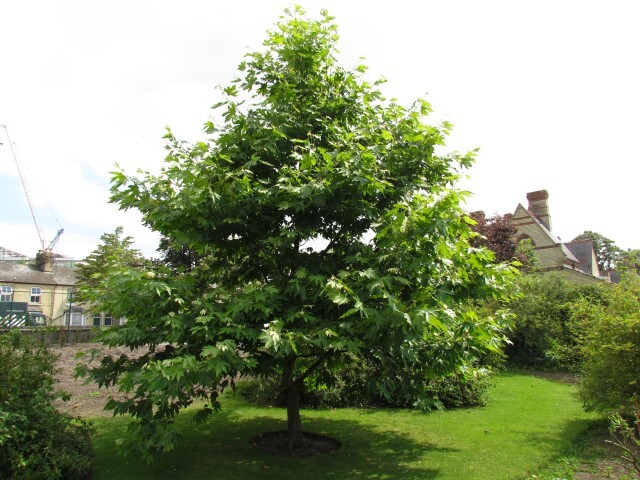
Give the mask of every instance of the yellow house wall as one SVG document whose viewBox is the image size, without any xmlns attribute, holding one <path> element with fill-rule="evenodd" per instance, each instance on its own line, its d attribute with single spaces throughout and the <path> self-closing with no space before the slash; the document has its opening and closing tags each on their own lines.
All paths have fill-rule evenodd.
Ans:
<svg viewBox="0 0 640 480">
<path fill-rule="evenodd" d="M 539 259 L 540 265 L 544 268 L 548 268 L 561 267 L 564 263 L 564 259 L 565 257 L 562 251 L 560 246 L 555 246 L 551 248 L 536 249 L 535 252 Z"/>
<path fill-rule="evenodd" d="M 561 244 L 554 242 L 538 223 L 533 220 L 523 207 L 518 206 L 514 214 L 514 219 L 513 224 L 517 229 L 519 235 L 524 234 L 528 236 L 533 242 L 536 249 L 535 253 L 538 257 L 541 268 L 550 268 L 561 267 L 564 263 L 565 255 L 562 251 Z"/>
<path fill-rule="evenodd" d="M 70 286 L 26 284 L 6 282 L 0 284 L 11 286 L 13 290 L 13 302 L 25 302 L 31 307 L 38 308 L 47 318 L 47 324 L 52 325 L 64 325 L 65 321 L 63 315 L 65 308 L 67 308 L 67 293 L 72 287 Z M 41 287 L 41 299 L 40 303 L 30 303 L 31 287 Z"/>
</svg>

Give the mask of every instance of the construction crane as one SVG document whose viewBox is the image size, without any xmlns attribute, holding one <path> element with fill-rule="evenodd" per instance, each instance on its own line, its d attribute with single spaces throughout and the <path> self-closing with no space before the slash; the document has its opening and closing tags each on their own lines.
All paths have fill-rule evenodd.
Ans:
<svg viewBox="0 0 640 480">
<path fill-rule="evenodd" d="M 45 250 L 45 243 L 41 228 L 35 211 L 28 186 L 21 169 L 8 129 L 6 125 L 2 124 L 0 127 L 4 129 L 7 137 L 14 161 L 15 162 L 27 201 L 37 232 L 42 249 Z M 57 233 L 55 237 L 50 243 L 47 249 L 51 250 L 58 241 L 64 229 L 60 229 Z"/>
<path fill-rule="evenodd" d="M 52 250 L 59 239 L 64 230 L 62 227 L 61 229 L 59 229 L 56 235 L 52 241 L 50 243 L 47 248 L 48 250 Z"/>
</svg>

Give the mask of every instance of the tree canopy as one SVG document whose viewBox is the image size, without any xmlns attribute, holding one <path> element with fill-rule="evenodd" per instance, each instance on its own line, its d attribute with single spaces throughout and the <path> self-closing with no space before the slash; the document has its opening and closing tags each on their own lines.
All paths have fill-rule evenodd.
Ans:
<svg viewBox="0 0 640 480">
<path fill-rule="evenodd" d="M 617 246 L 614 240 L 612 240 L 594 231 L 585 231 L 573 239 L 572 242 L 588 240 L 592 242 L 599 269 L 604 272 L 615 269 L 622 271 L 630 271 L 637 274 L 640 273 L 640 249 L 629 249 L 625 250 Z"/>
<path fill-rule="evenodd" d="M 110 270 L 123 266 L 133 267 L 141 265 L 144 261 L 142 254 L 136 249 L 132 247 L 133 243 L 133 238 L 129 236 L 123 238 L 123 227 L 117 227 L 113 233 L 106 233 L 100 236 L 101 244 L 79 263 L 76 272 L 78 288 L 75 298 L 75 302 L 91 302 L 90 292 L 98 287 Z"/>
<path fill-rule="evenodd" d="M 420 406 L 425 378 L 471 368 L 481 351 L 500 348 L 506 320 L 500 316 L 480 318 L 468 307 L 470 299 L 505 296 L 514 268 L 493 264 L 491 251 L 471 246 L 471 221 L 459 207 L 463 194 L 454 188 L 457 178 L 473 162 L 473 154 L 440 154 L 451 125 L 430 126 L 425 122 L 431 106 L 420 99 L 409 109 L 383 97 L 378 82 L 368 83 L 364 65 L 345 70 L 336 60 L 337 26 L 326 12 L 311 20 L 298 7 L 287 13 L 268 35 L 261 50 L 248 54 L 239 66 L 240 76 L 223 90 L 224 99 L 213 107 L 216 117 L 205 124 L 206 139 L 190 145 L 168 132 L 166 165 L 160 174 L 129 175 L 119 170 L 112 175 L 112 200 L 123 209 L 139 209 L 147 225 L 165 237 L 173 248 L 185 247 L 199 259 L 187 267 L 157 265 L 152 269 L 118 267 L 91 291 L 92 301 L 129 322 L 104 334 L 106 344 L 145 347 L 142 358 L 104 359 L 98 367 L 86 371 L 102 385 L 117 384 L 132 397 L 106 405 L 116 413 L 135 416 L 131 431 L 138 439 L 129 446 L 141 453 L 172 448 L 177 437 L 171 427 L 173 416 L 195 399 L 206 399 L 200 419 L 219 407 L 219 391 L 240 375 L 280 375 L 288 404 L 288 442 L 292 450 L 304 443 L 298 401 L 301 389 L 330 380 L 333 370 L 357 367 L 362 360 L 375 364 L 380 375 L 371 382 L 384 396 L 400 389 Z"/>
<path fill-rule="evenodd" d="M 604 272 L 615 268 L 621 249 L 615 245 L 614 241 L 596 232 L 590 231 L 585 231 L 573 239 L 573 242 L 590 240 L 593 244 L 593 248 L 597 259 L 599 269 Z"/>
<path fill-rule="evenodd" d="M 468 214 L 476 223 L 472 225 L 472 229 L 479 235 L 472 240 L 472 245 L 480 247 L 486 247 L 495 253 L 495 262 L 511 262 L 516 261 L 521 264 L 521 270 L 525 272 L 534 269 L 537 260 L 533 251 L 533 246 L 527 241 L 516 242 L 517 228 L 513 225 L 512 214 L 507 214 L 501 215 L 495 214 L 488 219 L 483 211 L 478 211 Z"/>
</svg>

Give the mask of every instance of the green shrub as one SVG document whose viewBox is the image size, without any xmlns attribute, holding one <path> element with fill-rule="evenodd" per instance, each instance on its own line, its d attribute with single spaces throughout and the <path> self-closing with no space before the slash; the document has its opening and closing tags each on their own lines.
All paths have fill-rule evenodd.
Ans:
<svg viewBox="0 0 640 480">
<path fill-rule="evenodd" d="M 416 405 L 413 400 L 399 392 L 391 392 L 389 399 L 382 396 L 373 386 L 372 380 L 376 375 L 373 368 L 369 367 L 361 370 L 347 369 L 341 372 L 334 378 L 322 384 L 318 379 L 308 379 L 315 384 L 307 386 L 301 397 L 301 405 L 310 408 L 364 407 L 371 406 L 406 407 L 416 406 L 427 409 L 436 408 L 454 408 L 484 405 L 489 386 L 489 371 L 484 369 L 475 371 L 466 376 L 456 375 L 428 380 L 420 403 Z M 238 393 L 254 404 L 284 407 L 286 402 L 278 377 L 257 378 L 238 382 Z"/>
<path fill-rule="evenodd" d="M 512 303 L 511 307 L 515 317 L 515 324 L 509 338 L 512 344 L 505 349 L 510 363 L 527 368 L 578 372 L 583 361 L 582 343 L 585 332 L 583 320 L 573 316 L 573 305 L 581 299 L 587 302 L 599 304 L 603 301 L 603 292 L 601 286 L 594 284 L 577 284 L 569 282 L 559 274 L 548 273 L 524 275 L 519 282 L 521 296 Z"/>
<path fill-rule="evenodd" d="M 631 403 L 630 413 L 626 416 L 623 411 L 619 411 L 609 417 L 610 424 L 609 430 L 612 440 L 607 441 L 620 449 L 622 462 L 620 463 L 631 475 L 635 474 L 640 475 L 640 405 L 635 397 Z"/>
<path fill-rule="evenodd" d="M 301 406 L 309 408 L 363 407 L 375 403 L 363 385 L 348 384 L 345 379 L 346 375 L 338 379 L 331 385 L 315 383 L 314 389 L 307 385 L 301 396 Z M 264 406 L 275 406 L 282 407 L 286 406 L 286 399 L 278 376 L 272 376 L 244 380 L 238 383 L 237 391 L 251 403 Z"/>
<path fill-rule="evenodd" d="M 89 436 L 90 430 L 86 423 L 59 413 L 53 405 L 53 401 L 62 395 L 53 389 L 55 377 L 55 357 L 44 344 L 37 344 L 29 338 L 14 331 L 0 336 L 0 422 L 0 477 L 10 479 L 40 479 L 44 480 L 67 479 L 79 479 L 87 477 L 91 470 L 93 462 L 93 455 Z"/>
<path fill-rule="evenodd" d="M 475 373 L 468 376 L 461 376 L 459 375 L 434 379 L 430 381 L 425 395 L 437 402 L 437 406 L 442 406 L 448 409 L 485 405 L 488 391 L 490 385 L 489 380 L 490 376 L 488 371 L 476 371 Z"/>
<path fill-rule="evenodd" d="M 581 395 L 588 409 L 606 412 L 630 405 L 634 397 L 640 396 L 640 278 L 634 275 L 623 278 L 619 285 L 610 285 L 602 291 L 606 294 L 606 302 L 596 303 L 583 299 L 575 304 L 572 314 L 585 325 L 586 337 L 583 350 L 585 359 L 579 386 Z"/>
</svg>

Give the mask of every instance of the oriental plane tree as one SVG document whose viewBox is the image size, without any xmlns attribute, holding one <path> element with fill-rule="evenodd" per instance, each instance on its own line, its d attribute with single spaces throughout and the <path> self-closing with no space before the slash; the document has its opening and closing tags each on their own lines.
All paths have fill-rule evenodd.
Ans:
<svg viewBox="0 0 640 480">
<path fill-rule="evenodd" d="M 472 154 L 438 154 L 450 127 L 425 124 L 430 105 L 420 99 L 409 109 L 384 99 L 376 84 L 366 82 L 364 65 L 345 70 L 336 61 L 337 28 L 326 11 L 315 21 L 298 8 L 287 13 L 268 35 L 262 50 L 248 54 L 239 66 L 240 76 L 224 89 L 224 99 L 214 107 L 219 120 L 206 123 L 207 140 L 190 145 L 167 133 L 168 153 L 164 169 L 158 175 L 113 173 L 112 198 L 122 209 L 140 210 L 146 224 L 174 245 L 182 245 L 199 259 L 187 267 L 123 268 L 113 272 L 92 292 L 93 300 L 115 315 L 127 317 L 127 324 L 103 334 L 105 344 L 145 348 L 141 358 L 105 358 L 99 366 L 81 371 L 107 386 L 116 385 L 130 396 L 126 401 L 111 400 L 106 407 L 115 413 L 133 415 L 131 448 L 143 454 L 172 448 L 177 438 L 171 422 L 181 409 L 199 398 L 207 403 L 196 418 L 202 419 L 219 407 L 219 391 L 238 377 L 279 375 L 287 400 L 289 448 L 296 449 L 304 443 L 299 405 L 301 390 L 340 369 L 374 364 L 379 375 L 371 383 L 384 396 L 400 390 L 420 404 L 426 401 L 422 387 L 430 377 L 468 370 L 485 351 L 500 349 L 506 320 L 501 316 L 480 319 L 469 307 L 470 299 L 506 296 L 514 270 L 509 266 L 492 264 L 493 253 L 471 246 L 471 223 L 459 206 L 463 194 L 453 187 L 461 172 L 472 163 Z"/>
</svg>

